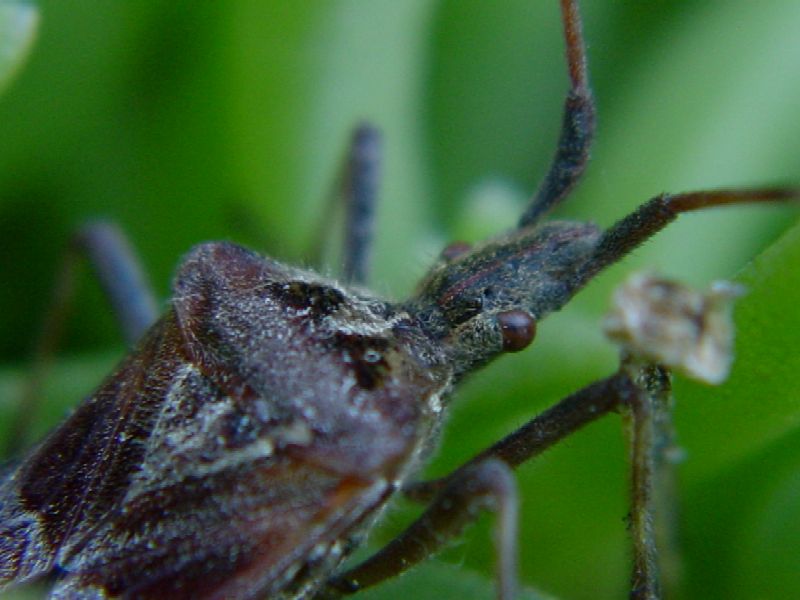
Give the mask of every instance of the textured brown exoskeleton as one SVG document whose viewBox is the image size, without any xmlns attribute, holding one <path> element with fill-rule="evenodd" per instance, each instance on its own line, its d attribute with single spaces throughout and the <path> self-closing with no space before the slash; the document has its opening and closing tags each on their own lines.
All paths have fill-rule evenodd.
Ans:
<svg viewBox="0 0 800 600">
<path fill-rule="evenodd" d="M 0 486 L 0 586 L 57 573 L 54 598 L 296 598 L 350 593 L 394 575 L 433 552 L 486 505 L 500 511 L 500 597 L 513 596 L 516 499 L 510 470 L 585 424 L 628 403 L 640 390 L 624 370 L 578 391 L 442 480 L 420 484 L 408 483 L 437 438 L 447 397 L 464 377 L 505 352 L 521 351 L 533 340 L 536 322 L 558 309 L 599 272 L 671 222 L 679 213 L 721 204 L 796 198 L 797 191 L 777 189 L 701 192 L 657 196 L 607 230 L 576 222 L 542 222 L 543 215 L 566 197 L 584 170 L 593 131 L 594 106 L 588 84 L 580 23 L 575 0 L 561 0 L 570 79 L 560 142 L 553 164 L 517 228 L 473 248 L 456 243 L 445 250 L 409 300 L 392 303 L 302 269 L 289 267 L 228 243 L 200 244 L 179 267 L 169 311 L 151 326 L 149 309 L 126 319 L 131 338 L 146 330 L 134 351 L 68 419 L 7 474 Z M 402 490 L 431 506 L 408 530 L 372 559 L 337 576 L 337 567 L 396 492 Z M 364 280 L 364 239 L 353 233 L 344 271 L 355 284 Z M 374 195 L 374 169 L 353 167 L 352 202 Z M 114 282 L 114 266 L 103 276 L 122 313 L 136 312 Z M 97 226 L 79 239 L 86 250 L 110 252 Z M 360 128 L 353 146 L 369 155 L 375 132 Z M 355 209 L 352 224 L 366 220 L 364 210 Z"/>
</svg>

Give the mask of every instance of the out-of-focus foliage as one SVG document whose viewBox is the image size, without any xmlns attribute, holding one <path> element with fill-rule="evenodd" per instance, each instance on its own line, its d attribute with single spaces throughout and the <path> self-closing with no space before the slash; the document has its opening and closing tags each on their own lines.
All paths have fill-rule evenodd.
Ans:
<svg viewBox="0 0 800 600">
<path fill-rule="evenodd" d="M 566 84 L 557 2 L 454 0 L 187 3 L 46 1 L 40 2 L 41 28 L 30 58 L 0 99 L 0 358 L 0 431 L 6 427 L 65 243 L 76 225 L 94 217 L 119 221 L 139 249 L 157 290 L 166 298 L 173 268 L 192 244 L 206 239 L 232 239 L 294 262 L 303 262 L 352 127 L 360 118 L 376 122 L 385 134 L 386 152 L 374 288 L 384 295 L 404 296 L 446 239 L 483 237 L 511 224 L 551 158 Z M 542 323 L 533 349 L 504 359 L 474 378 L 453 401 L 454 413 L 430 473 L 442 473 L 561 397 L 616 368 L 613 351 L 600 334 L 600 318 L 612 288 L 631 270 L 647 266 L 696 285 L 735 274 L 768 248 L 740 277 L 751 291 L 739 304 L 738 360 L 730 381 L 719 390 L 678 381 L 676 417 L 682 447 L 680 516 L 685 598 L 799 597 L 800 447 L 797 347 L 799 339 L 797 230 L 772 245 L 797 216 L 789 207 L 729 208 L 687 216 L 582 292 L 570 307 Z M 584 2 L 592 79 L 599 107 L 598 136 L 587 178 L 558 216 L 610 223 L 655 193 L 699 188 L 800 182 L 800 35 L 800 3 L 772 0 L 633 2 Z M 521 575 L 523 582 L 562 598 L 620 598 L 628 578 L 626 450 L 620 420 L 612 416 L 573 437 L 518 473 L 522 494 Z M 122 352 L 108 309 L 94 283 L 86 276 L 49 382 L 37 434 L 47 429 L 97 383 Z M 493 561 L 488 518 L 439 558 L 485 580 L 476 597 L 488 597 Z M 450 565 L 409 574 L 399 584 L 403 590 L 443 586 L 438 598 L 467 597 L 463 589 L 442 585 L 452 573 Z M 388 510 L 385 526 L 370 539 L 376 547 L 415 512 L 405 505 Z M 366 593 L 364 598 L 394 598 L 399 587 Z"/>
<path fill-rule="evenodd" d="M 0 3 L 0 93 L 5 88 L 26 58 L 35 39 L 38 25 L 39 15 L 37 8 L 33 5 L 26 2 L 7 0 Z"/>
</svg>

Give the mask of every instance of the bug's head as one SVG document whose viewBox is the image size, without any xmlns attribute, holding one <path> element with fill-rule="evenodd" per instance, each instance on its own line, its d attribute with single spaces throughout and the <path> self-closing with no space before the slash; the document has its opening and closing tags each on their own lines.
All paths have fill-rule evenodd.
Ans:
<svg viewBox="0 0 800 600">
<path fill-rule="evenodd" d="M 532 343 L 537 322 L 549 313 L 561 308 L 584 283 L 578 274 L 595 247 L 599 234 L 598 228 L 590 224 L 566 222 L 550 222 L 539 227 L 516 230 L 472 248 L 461 243 L 449 246 L 421 283 L 415 297 L 407 304 L 428 334 L 442 345 L 456 367 L 456 377 L 483 365 L 502 352 L 520 351 Z"/>
</svg>

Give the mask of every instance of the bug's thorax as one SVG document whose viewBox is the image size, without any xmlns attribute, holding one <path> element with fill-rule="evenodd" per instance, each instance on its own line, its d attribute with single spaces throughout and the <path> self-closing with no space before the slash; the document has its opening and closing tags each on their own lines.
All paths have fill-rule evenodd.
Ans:
<svg viewBox="0 0 800 600">
<path fill-rule="evenodd" d="M 190 356 L 203 373 L 232 395 L 268 399 L 270 415 L 264 415 L 273 426 L 285 420 L 297 431 L 309 428 L 303 453 L 331 469 L 366 474 L 377 471 L 390 476 L 386 466 L 396 459 L 404 463 L 409 445 L 426 431 L 425 422 L 437 416 L 438 396 L 448 387 L 450 376 L 436 347 L 410 327 L 410 315 L 381 300 L 358 296 L 317 275 L 270 261 L 234 246 L 215 244 L 200 247 L 189 256 L 178 275 L 174 305 Z"/>
</svg>

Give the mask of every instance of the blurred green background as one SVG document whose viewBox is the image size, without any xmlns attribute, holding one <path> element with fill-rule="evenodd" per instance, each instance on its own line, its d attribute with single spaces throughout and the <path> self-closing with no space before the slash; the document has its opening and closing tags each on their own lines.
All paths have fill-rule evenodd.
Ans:
<svg viewBox="0 0 800 600">
<path fill-rule="evenodd" d="M 566 79 L 556 0 L 455 1 L 403 0 L 284 2 L 68 2 L 40 1 L 41 28 L 30 58 L 0 98 L 0 360 L 0 416 L 6 428 L 69 233 L 90 218 L 117 221 L 136 244 L 156 289 L 166 300 L 174 267 L 192 244 L 209 239 L 232 239 L 287 261 L 304 262 L 351 129 L 362 118 L 376 123 L 385 134 L 385 159 L 374 289 L 387 297 L 405 297 L 447 239 L 478 239 L 512 224 L 549 161 L 557 134 Z M 630 271 L 649 266 L 697 285 L 739 273 L 751 291 L 738 308 L 738 360 L 731 382 L 716 390 L 678 380 L 676 420 L 686 460 L 680 467 L 683 598 L 783 598 L 800 596 L 800 398 L 798 380 L 800 231 L 790 229 L 798 211 L 784 207 L 745 207 L 687 216 L 579 295 L 571 306 L 541 325 L 539 341 L 531 350 L 502 360 L 470 381 L 453 401 L 453 415 L 429 474 L 443 473 L 564 395 L 615 369 L 614 350 L 602 339 L 599 322 L 611 290 Z M 706 2 L 699 0 L 636 2 L 596 0 L 583 6 L 591 73 L 599 110 L 598 135 L 588 176 L 560 215 L 608 224 L 659 191 L 800 182 L 800 3 L 789 0 Z M 625 596 L 628 573 L 626 448 L 619 419 L 612 417 L 575 436 L 519 472 L 522 493 L 521 578 L 525 584 L 560 598 L 619 598 Z M 40 435 L 95 386 L 124 350 L 97 285 L 85 276 L 47 387 L 36 435 Z M 363 597 L 485 598 L 490 596 L 493 555 L 487 517 L 434 563 Z M 394 506 L 370 542 L 375 547 L 406 523 L 414 508 Z M 453 584 L 462 573 L 470 585 Z"/>
</svg>

